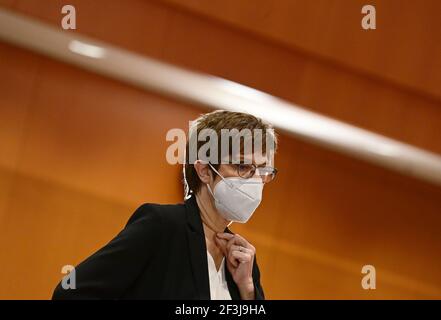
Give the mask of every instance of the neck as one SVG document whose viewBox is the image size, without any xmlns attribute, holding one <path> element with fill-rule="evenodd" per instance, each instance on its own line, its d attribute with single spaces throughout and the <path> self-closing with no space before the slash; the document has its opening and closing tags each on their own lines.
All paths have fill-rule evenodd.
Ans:
<svg viewBox="0 0 441 320">
<path fill-rule="evenodd" d="M 198 206 L 200 210 L 201 219 L 203 224 L 205 235 L 209 239 L 214 240 L 216 233 L 223 233 L 226 227 L 231 224 L 231 222 L 223 218 L 217 211 L 212 200 L 212 197 L 208 190 L 206 186 L 202 186 L 201 190 L 195 195 Z"/>
</svg>

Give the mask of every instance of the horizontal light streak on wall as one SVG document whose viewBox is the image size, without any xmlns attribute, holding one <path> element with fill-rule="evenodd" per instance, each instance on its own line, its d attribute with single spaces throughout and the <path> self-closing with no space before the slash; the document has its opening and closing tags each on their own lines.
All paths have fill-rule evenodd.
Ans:
<svg viewBox="0 0 441 320">
<path fill-rule="evenodd" d="M 148 90 L 156 91 L 169 96 L 216 109 L 238 110 L 251 113 L 273 123 L 276 127 L 285 131 L 300 139 L 365 160 L 390 169 L 437 184 L 441 186 L 441 156 L 413 146 L 307 110 L 299 106 L 254 89 L 225 79 L 186 70 L 83 36 L 77 33 L 50 26 L 30 18 L 0 8 L 0 38 L 8 42 L 48 56 Z"/>
</svg>

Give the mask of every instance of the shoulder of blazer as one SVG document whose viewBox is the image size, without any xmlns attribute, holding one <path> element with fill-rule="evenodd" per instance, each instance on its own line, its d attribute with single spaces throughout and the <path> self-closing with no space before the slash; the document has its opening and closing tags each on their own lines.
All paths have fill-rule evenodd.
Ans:
<svg viewBox="0 0 441 320">
<path fill-rule="evenodd" d="M 177 226 L 182 226 L 186 222 L 185 208 L 185 204 L 166 204 L 148 203 L 144 203 L 136 209 L 136 210 L 129 219 L 125 227 L 127 227 L 133 224 L 142 223 L 154 223 L 156 227 L 162 231 L 167 231 Z"/>
<path fill-rule="evenodd" d="M 164 217 L 176 210 L 171 210 L 166 206 L 151 204 L 143 204 L 137 208 L 128 221 L 125 227 L 108 243 L 75 267 L 76 277 L 76 290 L 64 290 L 61 281 L 54 291 L 53 299 L 117 299 L 123 296 L 125 291 L 136 281 L 137 277 L 142 271 L 147 263 L 153 259 L 158 249 L 157 244 L 166 232 L 164 232 Z"/>
</svg>

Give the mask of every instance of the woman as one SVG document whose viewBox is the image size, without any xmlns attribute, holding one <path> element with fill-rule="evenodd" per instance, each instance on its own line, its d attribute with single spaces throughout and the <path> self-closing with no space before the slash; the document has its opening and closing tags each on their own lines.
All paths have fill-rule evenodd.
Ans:
<svg viewBox="0 0 441 320">
<path fill-rule="evenodd" d="M 196 161 L 189 162 L 189 146 L 187 142 L 187 155 L 184 167 L 184 180 L 186 187 L 186 201 L 182 204 L 171 205 L 145 204 L 139 207 L 129 220 L 125 228 L 108 244 L 77 266 L 74 271 L 75 289 L 64 288 L 62 280 L 55 290 L 52 299 L 250 299 L 264 299 L 264 294 L 260 280 L 260 275 L 255 256 L 256 250 L 244 237 L 232 233 L 227 227 L 233 222 L 246 223 L 260 203 L 264 184 L 275 178 L 276 170 L 266 164 L 270 161 L 265 143 L 260 153 L 245 153 L 242 144 L 238 155 L 242 161 L 236 165 L 219 158 L 218 164 L 202 160 L 200 156 Z M 237 112 L 217 111 L 203 115 L 194 122 L 190 137 L 204 129 L 209 129 L 222 136 L 222 130 L 236 129 L 240 132 L 246 130 L 263 132 L 262 141 L 271 135 L 275 150 L 276 140 L 271 126 L 251 115 Z M 228 148 L 228 157 L 233 156 L 233 149 Z M 201 150 L 202 144 L 198 140 L 196 150 Z M 217 141 L 216 148 L 221 149 L 221 142 Z M 238 136 L 231 135 L 230 139 L 235 140 Z M 252 142 L 258 142 L 253 134 Z"/>
</svg>

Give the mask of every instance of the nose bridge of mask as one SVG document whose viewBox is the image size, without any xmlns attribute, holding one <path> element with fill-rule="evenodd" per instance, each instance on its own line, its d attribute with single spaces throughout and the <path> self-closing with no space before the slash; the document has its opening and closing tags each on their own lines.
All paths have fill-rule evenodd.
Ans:
<svg viewBox="0 0 441 320">
<path fill-rule="evenodd" d="M 210 163 L 208 163 L 213 170 L 214 170 L 216 174 L 220 176 L 223 181 L 227 184 L 230 189 L 233 189 L 243 194 L 250 199 L 254 200 L 254 197 L 245 191 L 241 189 L 242 186 L 248 184 L 259 184 L 263 183 L 256 180 L 260 178 L 257 178 L 243 179 L 239 177 L 224 178 Z M 240 186 L 236 186 L 231 182 L 227 180 L 230 179 L 241 182 Z"/>
</svg>

